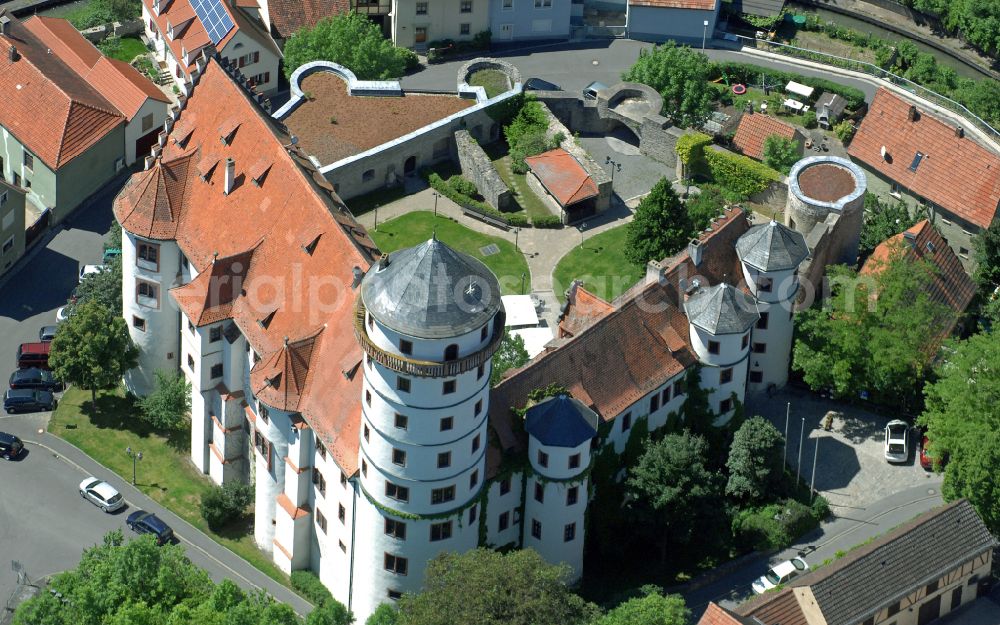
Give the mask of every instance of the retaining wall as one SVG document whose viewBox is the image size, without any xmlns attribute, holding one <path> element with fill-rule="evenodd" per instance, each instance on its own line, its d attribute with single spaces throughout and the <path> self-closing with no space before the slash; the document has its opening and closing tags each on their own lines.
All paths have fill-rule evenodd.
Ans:
<svg viewBox="0 0 1000 625">
<path fill-rule="evenodd" d="M 480 145 L 467 130 L 461 129 L 454 134 L 458 159 L 463 175 L 475 184 L 480 193 L 488 204 L 501 211 L 513 209 L 513 195 Z"/>
</svg>

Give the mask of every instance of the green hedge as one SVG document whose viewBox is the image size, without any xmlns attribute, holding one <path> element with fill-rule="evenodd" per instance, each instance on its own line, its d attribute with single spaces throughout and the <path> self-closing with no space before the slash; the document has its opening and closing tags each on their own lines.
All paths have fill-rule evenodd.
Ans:
<svg viewBox="0 0 1000 625">
<path fill-rule="evenodd" d="M 563 225 L 561 218 L 555 215 L 548 215 L 536 217 L 531 221 L 532 226 L 539 228 L 557 229 L 562 227 Z"/>
<path fill-rule="evenodd" d="M 782 88 L 789 81 L 795 81 L 812 87 L 817 88 L 816 97 L 823 91 L 839 94 L 847 100 L 847 109 L 856 110 L 865 102 L 864 94 L 858 89 L 846 86 L 828 80 L 803 76 L 790 72 L 777 71 L 750 64 L 731 62 L 717 62 L 712 64 L 712 73 L 713 77 L 725 76 L 730 84 L 742 83 L 749 85 L 760 84 L 762 75 L 770 81 L 780 83 Z"/>
<path fill-rule="evenodd" d="M 519 214 L 506 214 L 471 196 L 471 193 L 476 193 L 476 187 L 471 181 L 459 175 L 454 175 L 446 180 L 435 172 L 430 172 L 425 176 L 430 186 L 449 199 L 462 206 L 469 207 L 491 217 L 499 219 L 511 226 L 524 227 L 529 225 L 527 217 Z"/>
<path fill-rule="evenodd" d="M 697 175 L 704 175 L 708 173 L 708 169 L 704 154 L 705 147 L 712 143 L 712 138 L 708 135 L 701 133 L 694 133 L 681 136 L 678 140 L 676 146 L 676 150 L 678 157 L 687 169 L 688 178 L 691 178 Z"/>
<path fill-rule="evenodd" d="M 773 182 L 780 180 L 780 174 L 773 169 L 748 157 L 723 150 L 708 149 L 703 152 L 711 175 L 718 184 L 735 196 L 744 199 L 764 190 Z"/>
<path fill-rule="evenodd" d="M 333 599 L 332 595 L 328 589 L 324 586 L 318 577 L 312 571 L 304 570 L 296 570 L 291 573 L 290 580 L 293 588 L 300 594 L 316 606 L 319 606 Z"/>
</svg>

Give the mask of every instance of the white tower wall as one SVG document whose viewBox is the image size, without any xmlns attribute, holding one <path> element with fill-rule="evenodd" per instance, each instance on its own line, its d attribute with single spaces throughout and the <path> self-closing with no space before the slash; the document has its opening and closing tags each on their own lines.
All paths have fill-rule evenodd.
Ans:
<svg viewBox="0 0 1000 625">
<path fill-rule="evenodd" d="M 777 390 L 787 385 L 794 327 L 794 305 L 799 285 L 795 269 L 771 272 L 762 272 L 743 263 L 744 277 L 752 294 L 756 298 L 761 318 L 752 330 L 749 371 L 760 373 L 760 382 L 748 376 L 747 389 L 751 392 L 765 391 L 772 386 Z M 771 286 L 770 291 L 759 288 L 760 284 L 766 284 L 769 279 Z"/>
</svg>

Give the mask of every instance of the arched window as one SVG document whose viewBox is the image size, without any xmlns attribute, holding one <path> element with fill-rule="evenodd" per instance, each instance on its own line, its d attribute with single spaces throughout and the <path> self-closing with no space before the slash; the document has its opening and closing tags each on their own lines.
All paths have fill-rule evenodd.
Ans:
<svg viewBox="0 0 1000 625">
<path fill-rule="evenodd" d="M 444 352 L 444 361 L 452 361 L 458 358 L 458 344 L 452 344 L 447 346 Z"/>
</svg>

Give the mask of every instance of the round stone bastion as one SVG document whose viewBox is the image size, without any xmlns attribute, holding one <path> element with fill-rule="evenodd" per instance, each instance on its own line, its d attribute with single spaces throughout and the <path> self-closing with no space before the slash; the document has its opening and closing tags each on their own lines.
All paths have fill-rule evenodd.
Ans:
<svg viewBox="0 0 1000 625">
<path fill-rule="evenodd" d="M 826 235 L 826 244 L 839 248 L 826 256 L 830 260 L 852 264 L 856 262 L 863 215 L 864 196 L 867 188 L 866 174 L 854 163 L 844 158 L 835 156 L 811 156 L 799 160 L 792 168 L 788 176 L 788 196 L 785 214 L 785 224 L 804 235 L 812 248 L 819 242 L 821 231 L 814 232 L 817 225 L 826 223 L 830 230 Z"/>
</svg>

